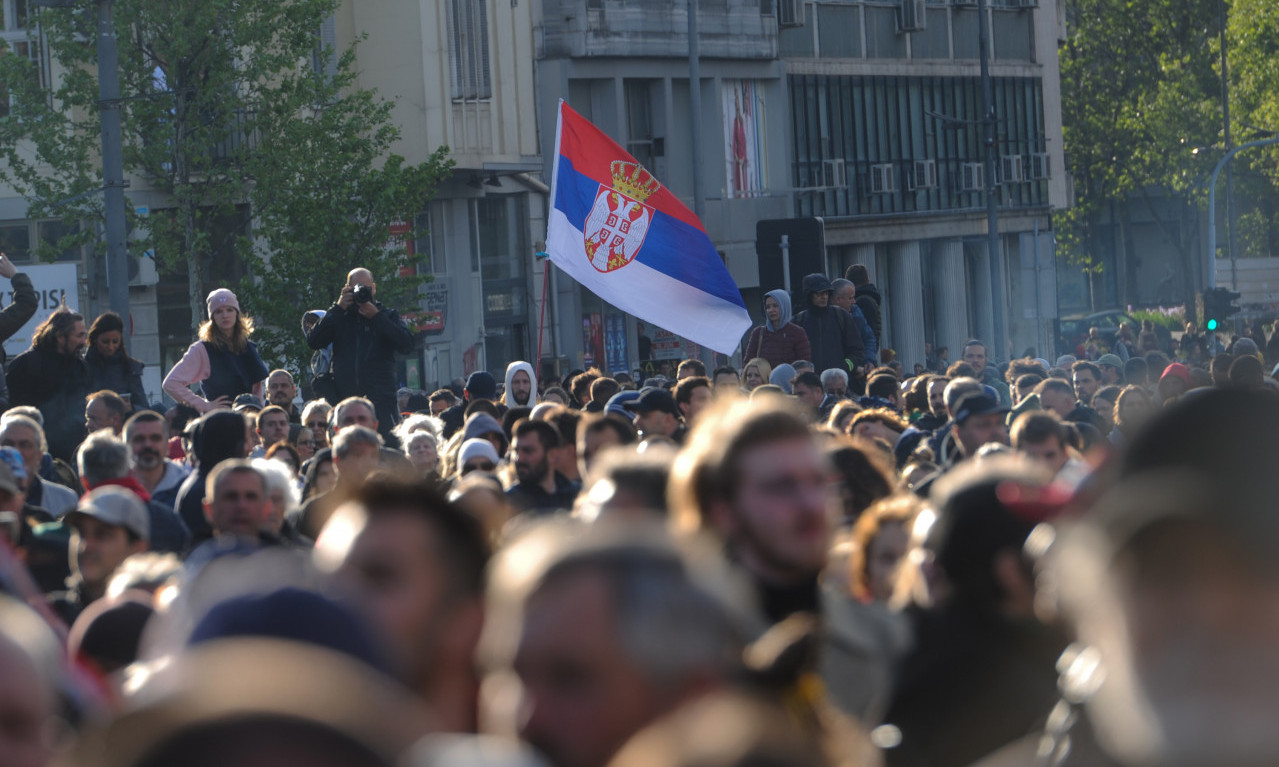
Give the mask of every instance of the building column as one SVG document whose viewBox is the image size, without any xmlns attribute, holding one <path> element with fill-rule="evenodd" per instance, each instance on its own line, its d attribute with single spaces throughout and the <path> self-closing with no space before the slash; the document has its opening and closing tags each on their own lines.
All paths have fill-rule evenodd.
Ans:
<svg viewBox="0 0 1279 767">
<path fill-rule="evenodd" d="M 881 281 L 878 278 L 878 268 L 876 246 L 873 244 L 860 244 L 853 246 L 852 259 L 853 263 L 861 264 L 867 267 L 870 277 L 871 282 L 877 284 Z M 844 277 L 843 273 L 839 273 L 836 277 Z"/>
<path fill-rule="evenodd" d="M 993 297 L 990 273 L 990 263 L 987 245 L 985 239 L 978 241 L 971 241 L 966 246 L 972 255 L 969 272 L 971 279 L 973 303 L 973 323 L 976 333 L 975 337 L 988 345 L 988 358 L 990 354 L 990 346 L 993 342 L 994 330 Z M 962 360 L 962 348 L 951 350 L 951 362 Z"/>
<path fill-rule="evenodd" d="M 891 295 L 888 299 L 889 311 L 892 321 L 892 330 L 890 346 L 897 352 L 896 358 L 902 362 L 904 375 L 912 375 L 914 363 L 925 363 L 924 343 L 925 338 L 921 249 L 919 241 L 908 241 L 893 244 L 890 249 L 889 276 Z"/>
<path fill-rule="evenodd" d="M 958 239 L 946 239 L 935 242 L 931 256 L 930 280 L 935 310 L 935 325 L 933 337 L 934 348 L 949 347 L 949 358 L 952 362 L 962 358 L 962 344 L 970 337 L 968 307 L 968 293 L 963 241 Z"/>
</svg>

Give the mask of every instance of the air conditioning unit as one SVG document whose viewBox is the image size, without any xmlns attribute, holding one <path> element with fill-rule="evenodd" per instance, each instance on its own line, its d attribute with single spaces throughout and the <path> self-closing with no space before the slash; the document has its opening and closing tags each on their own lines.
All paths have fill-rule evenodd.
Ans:
<svg viewBox="0 0 1279 767">
<path fill-rule="evenodd" d="M 970 192 L 975 192 L 984 190 L 986 186 L 985 179 L 985 167 L 983 163 L 962 163 L 961 168 L 960 186 L 961 191 Z"/>
<path fill-rule="evenodd" d="M 829 188 L 842 188 L 847 187 L 846 165 L 844 159 L 831 159 L 829 160 L 824 160 L 822 166 L 822 186 Z"/>
<path fill-rule="evenodd" d="M 1031 9 L 1039 7 L 1039 0 L 1017 0 L 1019 7 L 1023 9 Z"/>
<path fill-rule="evenodd" d="M 920 31 L 926 29 L 927 13 L 925 0 L 901 0 L 901 4 L 898 10 L 898 29 L 899 33 Z"/>
<path fill-rule="evenodd" d="M 911 190 L 921 190 L 934 188 L 938 187 L 938 177 L 936 161 L 931 159 L 913 161 L 909 178 L 909 185 Z"/>
<path fill-rule="evenodd" d="M 870 165 L 869 190 L 871 194 L 888 194 L 896 191 L 896 170 L 893 163 Z"/>
<path fill-rule="evenodd" d="M 1028 169 L 1027 178 L 1033 180 L 1041 180 L 1051 178 L 1051 168 L 1050 155 L 1046 153 L 1032 153 L 1028 158 Z"/>
<path fill-rule="evenodd" d="M 156 285 L 159 280 L 153 251 L 145 251 L 142 255 L 128 255 L 128 285 L 133 286 L 147 286 Z"/>
<path fill-rule="evenodd" d="M 795 27 L 804 25 L 804 10 L 802 0 L 778 0 L 778 23 L 780 27 Z"/>
<path fill-rule="evenodd" d="M 1023 164 L 1023 157 L 1020 155 L 1002 155 L 1000 165 L 1000 179 L 1001 183 L 1021 183 L 1025 178 Z"/>
<path fill-rule="evenodd" d="M 952 5 L 962 7 L 975 7 L 977 4 L 977 0 L 952 0 Z"/>
</svg>

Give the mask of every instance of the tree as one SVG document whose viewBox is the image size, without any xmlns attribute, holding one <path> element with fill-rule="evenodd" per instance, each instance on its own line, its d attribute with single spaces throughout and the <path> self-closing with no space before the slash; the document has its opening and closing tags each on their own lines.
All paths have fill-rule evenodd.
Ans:
<svg viewBox="0 0 1279 767">
<path fill-rule="evenodd" d="M 1198 275 L 1198 215 L 1186 215 L 1189 209 L 1196 209 L 1203 197 L 1204 158 L 1191 150 L 1221 142 L 1219 87 L 1214 57 L 1218 0 L 1067 0 L 1069 38 L 1061 53 L 1065 145 L 1076 187 L 1076 206 L 1059 214 L 1054 222 L 1067 257 L 1088 269 L 1099 269 L 1099 221 L 1108 217 L 1120 226 L 1119 248 L 1132 254 L 1131 225 L 1134 206 L 1140 206 L 1159 226 L 1177 250 L 1183 275 Z M 1194 279 L 1187 279 L 1181 301 L 1193 307 Z"/>
<path fill-rule="evenodd" d="M 389 152 L 398 135 L 386 100 L 355 83 L 356 48 L 338 52 L 320 45 L 319 30 L 336 9 L 338 0 L 115 0 L 114 9 L 120 60 L 126 174 L 159 192 L 168 203 L 138 225 L 133 235 L 154 251 L 162 269 L 188 266 L 193 318 L 198 322 L 208 288 L 236 279 L 243 306 L 259 320 L 260 342 L 301 370 L 308 355 L 296 332 L 302 306 L 328 306 L 337 290 L 332 277 L 360 264 L 381 277 L 380 296 L 404 299 L 416 290 L 415 280 L 390 280 L 402 255 L 386 245 L 389 223 L 421 210 L 450 166 L 444 147 L 416 166 Z M 96 50 L 92 43 L 91 4 L 78 8 L 46 8 L 37 16 L 60 74 L 50 87 L 42 87 L 25 57 L 0 56 L 0 81 L 7 85 L 13 107 L 0 121 L 0 174 L 30 201 L 32 216 L 57 215 L 80 226 L 81 239 L 97 241 L 102 211 L 94 190 L 101 186 L 96 148 L 98 132 Z M 248 268 L 239 275 L 213 256 L 231 253 Z"/>
</svg>

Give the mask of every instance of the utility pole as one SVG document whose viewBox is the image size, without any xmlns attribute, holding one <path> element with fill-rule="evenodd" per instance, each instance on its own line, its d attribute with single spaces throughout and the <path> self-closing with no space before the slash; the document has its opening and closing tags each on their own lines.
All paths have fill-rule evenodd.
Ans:
<svg viewBox="0 0 1279 767">
<path fill-rule="evenodd" d="M 132 330 L 128 288 L 127 232 L 125 213 L 123 158 L 117 43 L 113 22 L 112 0 L 97 0 L 97 43 L 100 126 L 106 245 L 106 269 L 109 293 L 109 307 L 125 320 L 126 342 Z M 79 0 L 33 0 L 33 6 L 49 8 L 74 8 Z"/>
<path fill-rule="evenodd" d="M 112 0 L 98 0 L 98 30 L 97 43 L 105 215 L 107 272 L 110 308 L 125 320 L 126 335 L 131 334 L 132 326 L 129 301 L 127 236 L 125 212 L 123 157 L 117 44 L 112 15 Z"/>
<path fill-rule="evenodd" d="M 985 175 L 987 219 L 987 245 L 989 254 L 994 326 L 994 336 L 991 340 L 995 353 L 992 357 L 991 362 L 1003 360 L 1008 353 L 1007 335 L 1004 314 L 1004 290 L 1003 259 L 998 230 L 998 206 L 996 173 L 998 156 L 998 133 L 989 63 L 991 42 L 989 36 L 987 5 L 986 0 L 978 0 L 980 73 L 983 99 L 985 138 Z"/>
<path fill-rule="evenodd" d="M 692 143 L 691 141 L 694 201 L 694 213 L 700 220 L 704 214 L 704 196 L 701 164 L 701 113 L 700 68 L 698 18 L 698 0 L 688 0 L 689 76 Z"/>
<path fill-rule="evenodd" d="M 1232 139 L 1227 52 L 1227 17 L 1225 0 L 1218 0 L 1219 20 L 1222 105 L 1225 149 L 1229 152 L 1234 148 Z M 1225 170 L 1226 176 L 1226 214 L 1228 253 L 1231 264 L 1231 275 L 1232 289 L 1237 290 L 1237 239 L 1236 216 L 1232 167 L 1228 163 Z"/>
</svg>

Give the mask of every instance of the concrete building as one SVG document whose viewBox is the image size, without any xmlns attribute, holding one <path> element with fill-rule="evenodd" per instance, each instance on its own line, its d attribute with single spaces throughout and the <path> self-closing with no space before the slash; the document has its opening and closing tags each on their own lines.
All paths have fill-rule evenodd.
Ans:
<svg viewBox="0 0 1279 767">
<path fill-rule="evenodd" d="M 796 216 L 823 219 L 827 273 L 840 275 L 851 263 L 865 264 L 884 294 L 884 345 L 895 349 L 907 372 L 924 360 L 924 341 L 950 348 L 952 362 L 967 337 L 994 338 L 993 303 L 1004 305 L 1010 348 L 993 355 L 1004 360 L 1029 348 L 1050 352 L 1056 296 L 1050 210 L 1067 204 L 1061 124 L 1057 46 L 1065 30 L 1061 0 L 992 0 L 984 19 L 979 18 L 975 0 L 822 1 L 785 3 L 793 12 L 779 35 L 793 115 L 793 179 Z M 999 238 L 1006 280 L 997 293 L 991 281 L 985 218 L 983 116 L 977 24 L 988 24 L 993 52 L 991 67 L 999 141 Z"/>
<path fill-rule="evenodd" d="M 700 58 L 701 131 L 695 151 L 691 123 L 687 1 L 683 0 L 542 0 L 534 2 L 538 92 L 544 156 L 552 155 L 558 101 L 562 99 L 609 134 L 645 165 L 691 209 L 695 209 L 694 172 L 700 172 L 704 191 L 703 224 L 739 285 L 746 289 L 758 282 L 754 222 L 791 216 L 788 108 L 784 67 L 778 59 L 777 15 L 759 0 L 702 0 L 698 17 Z M 636 367 L 641 333 L 653 341 L 654 371 L 662 362 L 701 352 L 678 338 L 639 323 L 564 279 L 555 280 L 554 308 L 563 336 L 561 367 L 595 363 L 608 372 Z"/>
</svg>

